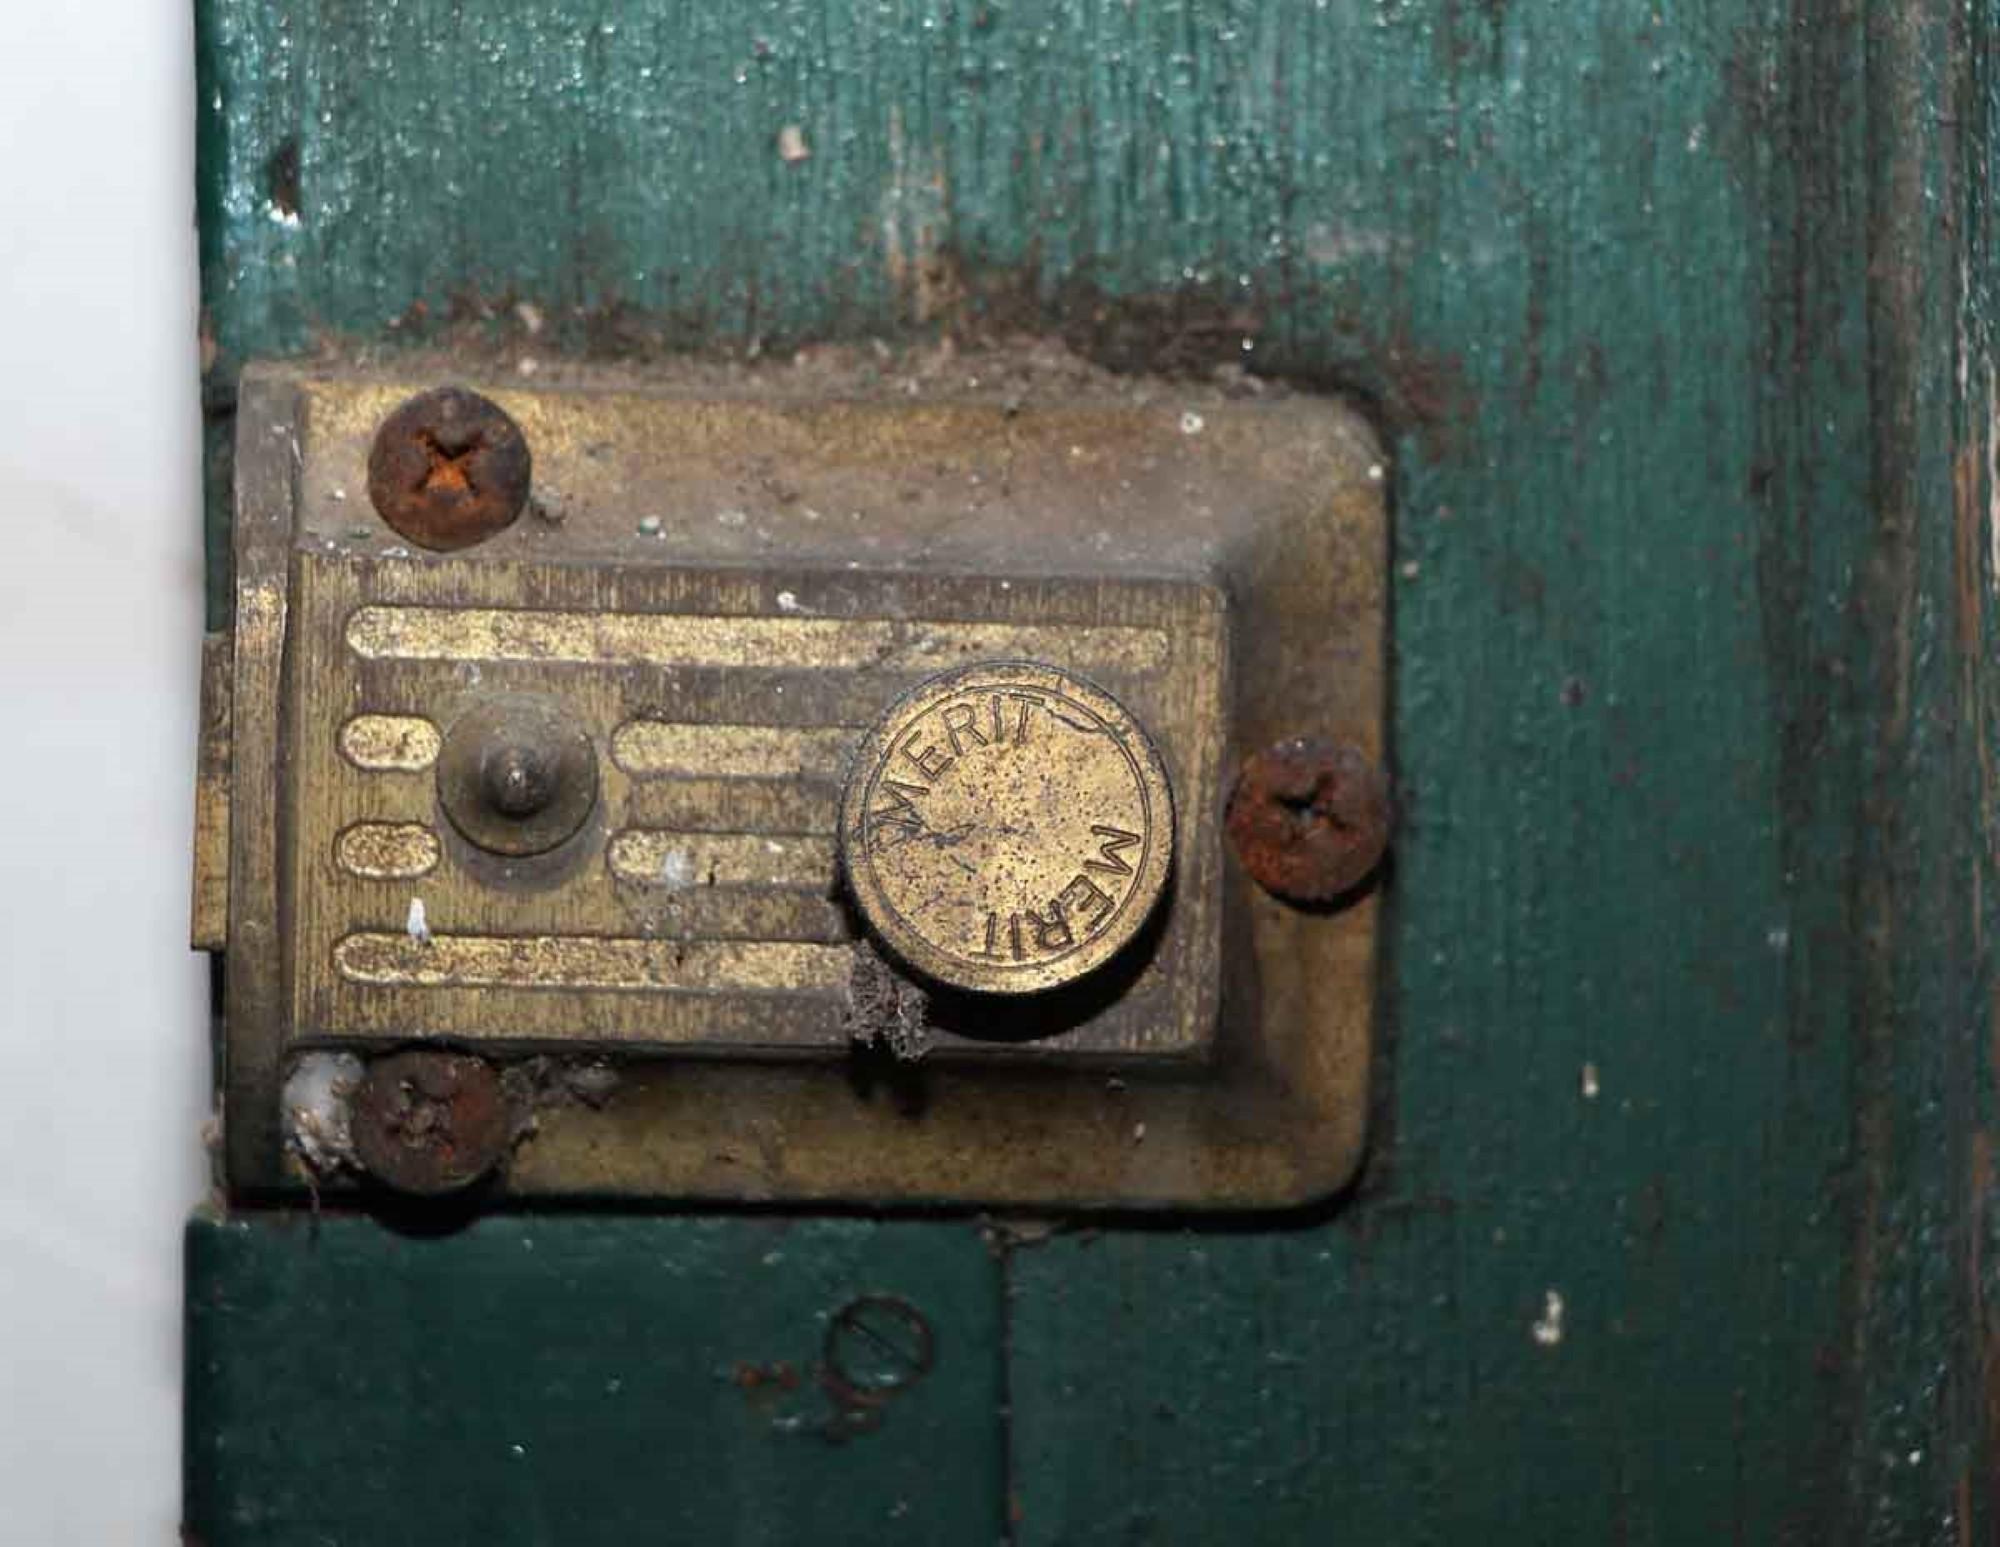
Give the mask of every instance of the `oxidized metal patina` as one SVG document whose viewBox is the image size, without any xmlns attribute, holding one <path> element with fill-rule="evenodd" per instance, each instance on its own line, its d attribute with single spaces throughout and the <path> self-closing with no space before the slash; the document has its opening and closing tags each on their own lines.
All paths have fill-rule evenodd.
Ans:
<svg viewBox="0 0 2000 1547">
<path fill-rule="evenodd" d="M 530 1107 L 482 1196 L 1265 1207 L 1323 1194 L 1349 1177 L 1363 1147 L 1378 902 L 1365 892 L 1340 910 L 1291 907 L 1228 857 L 1225 770 L 1302 725 L 1332 727 L 1366 760 L 1381 761 L 1385 534 L 1381 449 L 1359 418 L 1327 399 L 1230 400 L 1171 384 L 1090 400 L 801 398 L 747 376 L 725 397 L 622 376 L 491 387 L 493 405 L 534 449 L 535 499 L 457 551 L 411 549 L 402 529 L 356 518 L 388 422 L 421 383 L 308 364 L 247 371 L 238 419 L 234 640 L 210 651 L 196 935 L 224 948 L 228 1181 L 241 1192 L 354 1186 L 352 1177 L 301 1172 L 281 1126 L 284 1070 L 314 1050 L 370 1060 L 428 1038 L 495 1071 Z M 492 487 L 493 464 L 439 434 L 430 483 Z M 399 1132 L 431 1134 L 445 1109 L 410 1082 L 379 1091 Z M 574 1100 L 569 1070 L 616 1074 L 608 1098 Z"/>
<path fill-rule="evenodd" d="M 929 977 L 960 989 L 1023 994 L 1072 982 L 1112 958 L 1141 928 L 1164 891 L 1173 849 L 1174 806 L 1164 766 L 1146 733 L 1111 695 L 1070 672 L 1030 663 L 987 663 L 943 674 L 897 702 L 862 743 L 847 789 L 841 833 L 847 880 L 866 920 L 897 956 Z"/>
</svg>

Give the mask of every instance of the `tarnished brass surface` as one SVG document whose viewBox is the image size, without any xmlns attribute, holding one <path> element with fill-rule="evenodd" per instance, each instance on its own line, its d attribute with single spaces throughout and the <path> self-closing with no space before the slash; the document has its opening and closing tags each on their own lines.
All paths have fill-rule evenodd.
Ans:
<svg viewBox="0 0 2000 1547">
<path fill-rule="evenodd" d="M 536 695 L 502 693 L 473 697 L 445 737 L 437 763 L 436 783 L 440 807 L 458 832 L 481 849 L 506 856 L 523 857 L 546 853 L 572 838 L 591 815 L 599 790 L 596 753 L 588 736 L 569 722 L 558 702 Z"/>
<path fill-rule="evenodd" d="M 852 1003 L 859 920 L 846 895 L 835 846 L 843 778 L 868 725 L 941 660 L 976 660 L 998 640 L 1104 677 L 1146 722 L 1185 787 L 1212 808 L 1221 791 L 1222 606 L 1205 584 L 1151 578 L 1020 582 L 848 570 L 794 584 L 819 612 L 809 618 L 773 608 L 733 571 L 661 563 L 617 569 L 489 563 L 484 555 L 370 563 L 307 545 L 295 557 L 293 605 L 303 648 L 289 662 L 294 810 L 287 937 L 293 1037 L 387 1042 L 415 1031 L 510 1044 L 841 1058 L 874 1028 Z M 1201 1057 L 1214 1038 L 1221 849 L 1213 819 L 1184 835 L 1180 904 L 1128 963 L 1120 990 L 1056 1003 L 1036 1038 L 996 1037 L 982 1024 L 941 1024 L 929 1034 L 929 1059 L 1077 1059 L 1133 1064 Z M 554 777 L 547 804 L 520 818 L 491 810 L 485 776 L 497 751 L 544 744 Z M 1162 828 L 1153 868 L 1165 868 L 1172 824 Z"/>
<path fill-rule="evenodd" d="M 221 951 L 227 940 L 228 908 L 231 651 L 228 635 L 210 634 L 202 641 L 199 737 L 197 755 L 190 938 L 195 950 Z"/>
<path fill-rule="evenodd" d="M 1286 735 L 1331 734 L 1381 758 L 1384 517 L 1380 452 L 1360 420 L 1330 401 L 1138 397 L 1079 403 L 792 400 L 758 387 L 725 402 L 624 380 L 491 392 L 534 449 L 530 513 L 459 553 L 415 551 L 370 513 L 368 449 L 380 419 L 425 383 L 301 365 L 248 371 L 239 416 L 226 981 L 227 1176 L 243 1192 L 344 1181 L 296 1169 L 278 1117 L 288 1063 L 311 1048 L 372 1052 L 438 1039 L 475 1048 L 540 1091 L 562 1091 L 570 1059 L 595 1070 L 590 1101 L 540 1097 L 488 1194 L 1264 1207 L 1338 1187 L 1360 1156 L 1366 1100 L 1377 902 L 1304 912 L 1257 889 L 1226 855 L 1219 811 L 1239 758 Z M 1001 890 L 946 897 L 911 845 L 841 855 L 843 800 L 908 730 L 952 730 L 930 678 L 999 663 L 1071 720 L 1036 719 L 1038 762 L 1008 771 L 994 757 L 944 825 L 984 817 L 978 852 L 1015 866 L 1044 933 Z M 590 751 L 598 786 L 580 822 L 534 853 L 474 842 L 443 798 L 453 729 L 490 704 L 536 698 Z M 539 809 L 542 773 L 509 765 L 485 789 L 504 806 Z M 1053 793 L 1035 843 L 1008 854 L 1044 779 Z M 993 918 L 994 973 L 981 982 L 982 911 Z M 959 727 L 967 774 L 1003 745 L 974 746 Z"/>
<path fill-rule="evenodd" d="M 893 705 L 863 741 L 848 780 L 841 831 L 845 876 L 865 920 L 898 958 L 930 978 L 953 987 L 995 993 L 1028 993 L 1075 982 L 1126 947 L 1151 915 L 1165 888 L 1173 848 L 1174 806 L 1164 765 L 1145 732 L 1110 694 L 1072 673 L 1023 661 L 965 667 L 927 682 Z"/>
</svg>

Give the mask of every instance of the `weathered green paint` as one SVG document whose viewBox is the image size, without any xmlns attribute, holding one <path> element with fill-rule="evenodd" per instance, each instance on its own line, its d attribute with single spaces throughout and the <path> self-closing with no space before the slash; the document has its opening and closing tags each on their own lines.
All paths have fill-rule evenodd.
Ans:
<svg viewBox="0 0 2000 1547">
<path fill-rule="evenodd" d="M 605 0 L 563 6 L 203 1 L 202 217 L 217 406 L 246 355 L 438 338 L 454 310 L 521 350 L 639 351 L 1025 322 L 1124 364 L 1265 369 L 1367 395 L 1397 438 L 1396 746 L 1403 805 L 1375 1158 L 1359 1192 L 1320 1218 L 1196 1232 L 1116 1227 L 1016 1251 L 1005 1268 L 1009 1476 L 1021 1542 L 1354 1538 L 1802 1542 L 1995 1540 L 1996 1405 L 1986 1363 L 1999 1257 L 1990 1194 L 1995 654 L 1993 173 L 2000 136 L 1994 0 L 1698 0 L 1649 8 L 1571 0 L 1126 4 L 1121 0 L 817 0 L 732 6 Z M 586 1261 L 662 1265 L 689 1247 L 688 1220 L 564 1220 Z M 325 1437 L 389 1410 L 366 1389 L 300 1398 L 315 1421 L 271 1469 L 338 1463 Z M 968 1227 L 840 1225 L 848 1260 L 968 1253 Z M 379 1242 L 374 1257 L 441 1294 L 498 1224 L 469 1239 Z M 725 1538 L 753 1540 L 814 1482 L 775 1451 L 776 1500 L 712 1516 Z M 235 1273 L 271 1275 L 302 1240 L 243 1226 Z M 195 1431 L 232 1424 L 247 1387 L 195 1387 Z M 298 224 L 272 218 L 271 177 L 297 146 Z M 195 1450 L 197 1500 L 271 1483 L 248 1461 L 207 1482 Z M 872 1490 L 887 1450 L 854 1448 L 831 1463 Z M 514 299 L 549 319 L 533 342 L 515 336 Z M 801 126 L 811 158 L 778 157 L 783 125 Z M 742 1219 L 708 1226 L 724 1244 L 768 1228 Z"/>
<path fill-rule="evenodd" d="M 436 1547 L 440 1543 L 617 1544 L 693 1540 L 775 1544 L 995 1539 L 1001 1522 L 1001 1362 L 995 1337 L 998 1287 L 985 1246 L 973 1235 L 843 1221 L 494 1217 L 438 1243 L 398 1235 L 359 1218 L 266 1217 L 193 1222 L 188 1233 L 188 1521 L 206 1547 L 327 1543 L 364 1547 Z M 932 1370 L 872 1410 L 835 1402 L 817 1376 L 829 1318 L 859 1295 L 899 1294 L 921 1309 L 936 1339 Z"/>
</svg>

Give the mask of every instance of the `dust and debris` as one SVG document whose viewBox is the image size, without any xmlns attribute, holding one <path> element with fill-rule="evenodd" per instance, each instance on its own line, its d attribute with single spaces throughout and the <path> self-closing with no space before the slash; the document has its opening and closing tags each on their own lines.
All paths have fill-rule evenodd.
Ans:
<svg viewBox="0 0 2000 1547">
<path fill-rule="evenodd" d="M 660 881 L 662 888 L 669 892 L 679 892 L 694 885 L 697 878 L 697 868 L 694 853 L 684 848 L 676 847 L 668 850 L 661 860 Z"/>
<path fill-rule="evenodd" d="M 1543 1314 L 1531 1326 L 1532 1337 L 1539 1346 L 1552 1347 L 1560 1344 L 1564 1336 L 1565 1303 L 1562 1294 L 1553 1287 L 1545 1291 Z"/>
<path fill-rule="evenodd" d="M 1595 1063 L 1587 1062 L 1582 1065 L 1579 1082 L 1581 1096 L 1587 1100 L 1596 1100 L 1601 1090 L 1599 1072 Z"/>
<path fill-rule="evenodd" d="M 359 1057 L 348 1053 L 313 1052 L 302 1055 L 293 1065 L 281 1093 L 285 1147 L 316 1177 L 330 1175 L 356 1164 L 351 1125 L 351 1098 L 362 1082 L 366 1071 Z"/>
<path fill-rule="evenodd" d="M 432 939 L 432 934 L 428 921 L 425 905 L 420 897 L 411 897 L 406 918 L 405 931 L 410 940 L 420 945 L 428 945 Z"/>
<path fill-rule="evenodd" d="M 537 1131 L 543 1114 L 576 1103 L 597 1110 L 608 1105 L 622 1085 L 622 1075 L 615 1065 L 601 1058 L 577 1060 L 542 1055 L 509 1064 L 501 1073 L 501 1086 L 513 1124 L 510 1142 L 519 1143 Z"/>
<path fill-rule="evenodd" d="M 593 1061 L 568 1067 L 565 1078 L 570 1092 L 577 1100 L 594 1109 L 600 1109 L 607 1104 L 622 1083 L 622 1077 L 615 1067 L 604 1061 Z"/>
<path fill-rule="evenodd" d="M 795 123 L 785 125 L 778 131 L 777 148 L 780 159 L 787 164 L 796 164 L 809 159 L 812 153 L 806 136 L 801 126 Z"/>
<path fill-rule="evenodd" d="M 675 351 L 672 335 L 640 331 L 593 343 L 584 354 L 527 347 L 528 334 L 517 326 L 496 337 L 485 323 L 454 323 L 426 333 L 421 344 L 399 343 L 392 351 L 322 340 L 321 363 L 393 370 L 397 381 L 432 374 L 462 376 L 510 369 L 523 353 L 533 353 L 540 363 L 537 386 L 672 391 L 756 401 L 891 396 L 932 397 L 1001 404 L 1011 413 L 1087 397 L 1203 415 L 1208 407 L 1252 398 L 1282 400 L 1300 389 L 1283 378 L 1248 374 L 1238 365 L 1189 360 L 1185 369 L 1150 375 L 1124 351 L 1110 364 L 1067 338 L 1013 328 L 980 314 L 953 324 L 968 331 L 917 340 L 824 341 L 801 344 L 775 359 L 762 338 L 703 355 Z M 589 308 L 567 307 L 549 312 L 544 338 L 590 329 L 595 319 Z M 273 433 L 289 437 L 290 426 L 277 422 Z"/>
<path fill-rule="evenodd" d="M 1203 415 L 1193 410 L 1184 410 L 1179 422 L 1181 432 L 1186 435 L 1195 435 L 1201 433 L 1205 427 L 1205 419 Z"/>
<path fill-rule="evenodd" d="M 1006 1218 L 984 1218 L 979 1223 L 980 1234 L 990 1256 L 1000 1260 L 1010 1252 L 1020 1249 L 1037 1247 L 1063 1233 L 1066 1227 L 1058 1220 L 1020 1216 L 1011 1216 Z"/>
<path fill-rule="evenodd" d="M 226 1131 L 224 1109 L 220 1093 L 212 1099 L 210 1111 L 200 1124 L 199 1137 L 203 1150 L 211 1156 L 220 1157 L 223 1152 Z"/>
<path fill-rule="evenodd" d="M 871 948 L 865 945 L 856 949 L 850 982 L 847 1027 L 851 1041 L 860 1046 L 883 1045 L 900 1061 L 917 1062 L 929 1051 L 932 1041 L 927 1015 L 927 1000 L 923 991 L 903 977 Z"/>
</svg>

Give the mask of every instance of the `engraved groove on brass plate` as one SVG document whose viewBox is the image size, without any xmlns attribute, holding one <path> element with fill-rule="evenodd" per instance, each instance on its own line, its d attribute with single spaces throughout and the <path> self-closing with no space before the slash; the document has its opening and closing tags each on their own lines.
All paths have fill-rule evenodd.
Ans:
<svg viewBox="0 0 2000 1547">
<path fill-rule="evenodd" d="M 1112 958 L 1137 934 L 1164 892 L 1174 840 L 1173 803 L 1165 768 L 1145 731 L 1110 694 L 1072 673 L 1036 663 L 995 661 L 934 677 L 891 706 L 861 746 L 844 803 L 840 844 L 849 884 L 865 918 L 893 952 L 920 971 L 954 987 L 1001 993 L 1030 993 L 1074 981 Z"/>
<path fill-rule="evenodd" d="M 833 781 L 732 778 L 666 778 L 636 783 L 628 793 L 626 814 L 635 825 L 698 832 L 755 832 L 774 835 L 831 836 L 837 831 L 840 786 Z"/>
<path fill-rule="evenodd" d="M 569 612 L 510 609 L 369 605 L 356 610 L 346 624 L 348 646 L 364 658 L 739 668 L 819 669 L 930 672 L 982 658 L 1009 656 L 1034 649 L 1048 639 L 1048 626 L 956 621 Z M 1077 625 L 1065 631 L 1069 657 L 1081 668 L 1139 675 L 1160 671 L 1171 655 L 1171 640 L 1158 628 L 1117 625 Z"/>
<path fill-rule="evenodd" d="M 674 892 L 713 887 L 763 887 L 831 893 L 837 883 L 837 861 L 832 838 L 766 835 L 759 833 L 704 833 L 652 830 L 628 830 L 615 835 L 608 846 L 607 865 L 621 880 Z"/>
<path fill-rule="evenodd" d="M 366 713 L 353 717 L 340 726 L 339 745 L 343 756 L 358 768 L 371 771 L 420 771 L 434 764 L 442 744 L 440 733 L 430 720 L 415 716 Z"/>
<path fill-rule="evenodd" d="M 410 879 L 427 875 L 440 862 L 442 851 L 437 835 L 428 827 L 414 823 L 359 822 L 342 831 L 335 843 L 335 860 L 344 872 L 362 879 Z"/>
<path fill-rule="evenodd" d="M 435 935 L 423 942 L 405 933 L 359 932 L 340 939 L 333 953 L 337 970 L 348 980 L 367 985 L 432 988 L 589 989 L 701 993 L 844 994 L 852 971 L 852 951 L 846 946 L 784 942 L 690 941 L 562 936 L 511 937 Z"/>
<path fill-rule="evenodd" d="M 612 740 L 612 759 L 634 778 L 663 778 L 680 776 L 792 778 L 810 776 L 839 778 L 861 733 L 860 727 L 772 726 L 638 720 L 619 726 Z"/>
<path fill-rule="evenodd" d="M 309 1048 L 371 1049 L 444 1038 L 491 1059 L 608 1064 L 620 1078 L 613 1100 L 549 1104 L 482 1197 L 499 1206 L 566 1198 L 904 1205 L 1271 1207 L 1323 1196 L 1353 1175 L 1365 1133 L 1380 903 L 1372 893 L 1335 912 L 1277 905 L 1229 863 L 1220 820 L 1229 772 L 1246 751 L 1310 726 L 1383 758 L 1388 541 L 1383 446 L 1340 403 L 1298 392 L 1236 403 L 1201 398 L 1202 435 L 1183 426 L 1196 383 L 1148 393 L 1000 401 L 802 396 L 790 374 L 726 397 L 577 366 L 558 391 L 509 379 L 492 390 L 529 439 L 557 520 L 524 519 L 459 554 L 401 558 L 352 527 L 352 498 L 381 418 L 429 383 L 318 360 L 246 367 L 236 421 L 233 642 L 214 655 L 231 688 L 227 757 L 205 761 L 228 786 L 206 796 L 199 937 L 224 940 L 224 1176 L 237 1197 L 346 1190 L 348 1179 L 308 1175 L 286 1137 L 282 1091 L 290 1061 Z M 1028 895 L 1045 929 L 1082 938 L 1145 848 L 1171 870 L 1149 920 L 1101 969 L 1042 994 L 968 995 L 906 966 L 857 905 L 840 864 L 843 798 L 860 743 L 889 706 L 937 673 L 994 659 L 1040 663 L 1103 687 L 1143 729 L 1172 780 L 1172 848 L 1123 842 L 1138 827 L 1089 815 L 1062 922 L 1038 879 Z M 569 841 L 527 858 L 477 848 L 439 806 L 444 733 L 495 695 L 542 697 L 594 750 L 598 800 Z M 422 877 L 355 874 L 421 862 L 348 833 L 364 824 L 428 828 L 443 855 Z M 1025 906 L 1008 906 L 995 951 L 1037 946 Z M 650 535 L 635 525 L 665 489 L 685 519 Z M 890 1071 L 853 1056 L 859 1042 L 922 1062 Z"/>
</svg>

